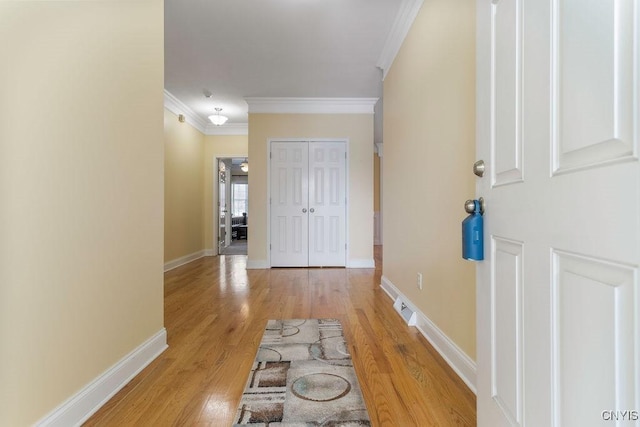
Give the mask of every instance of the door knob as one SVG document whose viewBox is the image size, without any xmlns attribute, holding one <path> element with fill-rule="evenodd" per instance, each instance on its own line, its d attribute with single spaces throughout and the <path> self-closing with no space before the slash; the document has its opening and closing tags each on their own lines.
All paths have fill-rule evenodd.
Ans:
<svg viewBox="0 0 640 427">
<path fill-rule="evenodd" d="M 306 213 L 307 211 L 306 207 L 305 209 L 304 207 L 302 210 L 302 213 Z"/>
<path fill-rule="evenodd" d="M 468 199 L 470 200 L 466 200 L 464 207 L 466 212 L 469 213 L 473 213 L 475 210 L 475 204 L 474 200 Z"/>
<path fill-rule="evenodd" d="M 475 200 L 468 199 L 465 203 L 464 208 L 465 206 L 465 211 L 470 214 L 475 212 L 476 207 L 475 206 Z M 485 202 L 483 197 L 480 197 L 477 201 L 479 205 L 481 215 L 482 214 L 484 214 L 485 208 Z"/>
<path fill-rule="evenodd" d="M 313 213 L 315 212 L 315 209 L 314 208 L 310 208 L 310 212 Z"/>
<path fill-rule="evenodd" d="M 475 175 L 479 177 L 483 177 L 485 170 L 485 164 L 483 160 L 479 160 L 474 163 L 473 167 L 473 171 Z"/>
</svg>

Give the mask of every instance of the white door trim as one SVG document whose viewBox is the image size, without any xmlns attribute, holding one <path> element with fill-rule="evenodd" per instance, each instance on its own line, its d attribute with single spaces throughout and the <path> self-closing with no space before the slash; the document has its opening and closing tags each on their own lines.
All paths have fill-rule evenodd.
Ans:
<svg viewBox="0 0 640 427">
<path fill-rule="evenodd" d="M 206 256 L 215 256 L 219 255 L 218 247 L 219 215 L 219 209 L 217 205 L 219 196 L 218 188 L 219 187 L 218 164 L 219 160 L 227 158 L 247 158 L 247 154 L 234 154 L 232 155 L 214 155 L 212 159 L 212 194 L 211 192 L 212 200 L 212 218 L 209 219 L 212 221 L 212 227 L 211 231 L 212 235 L 212 249 L 206 249 Z"/>
</svg>

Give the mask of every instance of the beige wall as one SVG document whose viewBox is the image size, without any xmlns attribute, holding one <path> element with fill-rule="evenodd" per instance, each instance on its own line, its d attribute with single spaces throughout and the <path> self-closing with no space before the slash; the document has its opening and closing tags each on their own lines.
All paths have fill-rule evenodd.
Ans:
<svg viewBox="0 0 640 427">
<path fill-rule="evenodd" d="M 187 255 L 199 252 L 204 249 L 204 203 L 203 199 L 204 177 L 204 165 L 202 160 L 204 153 L 204 135 L 188 123 L 180 123 L 176 115 L 165 109 L 164 113 L 165 169 L 165 201 L 164 205 L 165 219 L 164 230 L 165 234 L 164 257 L 165 263 Z"/>
<path fill-rule="evenodd" d="M 5 64 L 0 67 L 0 338 L 0 426 L 23 426 L 33 424 L 163 328 L 163 130 L 163 1 L 157 0 L 132 2 L 0 2 L 0 56 Z"/>
<path fill-rule="evenodd" d="M 217 254 L 217 246 L 218 232 L 216 211 L 217 207 L 218 193 L 216 171 L 215 158 L 248 157 L 248 139 L 247 135 L 215 135 L 213 136 L 205 136 L 205 141 L 203 161 L 204 171 L 204 245 L 207 250 L 212 250 L 213 254 Z M 253 171 L 252 159 L 249 159 L 249 176 Z M 249 216 L 253 214 L 251 204 L 249 207 Z"/>
<path fill-rule="evenodd" d="M 384 82 L 384 140 L 383 209 L 384 225 L 383 274 L 465 352 L 475 359 L 475 265 L 461 259 L 461 222 L 464 218 L 463 202 L 475 194 L 475 178 L 470 169 L 474 161 L 475 97 L 475 58 L 474 25 L 475 4 L 473 0 L 426 0 Z M 421 292 L 415 284 L 418 271 L 424 274 L 424 287 Z"/>
<path fill-rule="evenodd" d="M 244 135 L 205 135 L 187 123 L 180 123 L 176 115 L 165 109 L 165 263 L 204 250 L 211 254 L 217 254 L 217 244 L 218 230 L 216 222 L 217 191 L 215 169 L 215 159 L 223 157 L 248 157 L 248 137 Z"/>
<path fill-rule="evenodd" d="M 268 261 L 267 220 L 267 162 L 268 158 L 267 145 L 268 138 L 349 138 L 349 209 L 348 216 L 349 238 L 348 261 L 368 261 L 373 259 L 373 163 L 371 157 L 373 146 L 373 115 L 361 114 L 249 114 L 249 153 L 250 163 L 249 186 L 249 200 L 251 220 L 248 239 L 248 263 L 264 263 Z"/>
</svg>

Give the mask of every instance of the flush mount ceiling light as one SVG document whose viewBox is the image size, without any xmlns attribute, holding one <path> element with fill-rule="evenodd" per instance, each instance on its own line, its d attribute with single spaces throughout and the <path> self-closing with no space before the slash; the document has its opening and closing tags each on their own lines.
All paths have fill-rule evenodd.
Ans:
<svg viewBox="0 0 640 427">
<path fill-rule="evenodd" d="M 216 114 L 212 115 L 208 117 L 209 119 L 214 125 L 219 126 L 223 125 L 228 119 L 227 117 L 219 115 L 221 110 L 222 112 L 222 108 L 215 108 Z"/>
<path fill-rule="evenodd" d="M 246 161 L 240 164 L 240 169 L 244 172 L 248 172 L 248 162 Z"/>
</svg>

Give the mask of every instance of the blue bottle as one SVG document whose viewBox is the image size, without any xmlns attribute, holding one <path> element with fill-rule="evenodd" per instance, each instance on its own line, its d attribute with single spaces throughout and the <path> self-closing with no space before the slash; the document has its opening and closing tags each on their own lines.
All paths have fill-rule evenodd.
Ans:
<svg viewBox="0 0 640 427">
<path fill-rule="evenodd" d="M 468 215 L 462 222 L 462 257 L 467 260 L 476 261 L 480 261 L 484 259 L 484 250 L 483 243 L 484 239 L 483 232 L 483 217 L 480 211 L 480 202 L 477 200 L 473 200 L 475 207 L 473 212 Z"/>
</svg>

